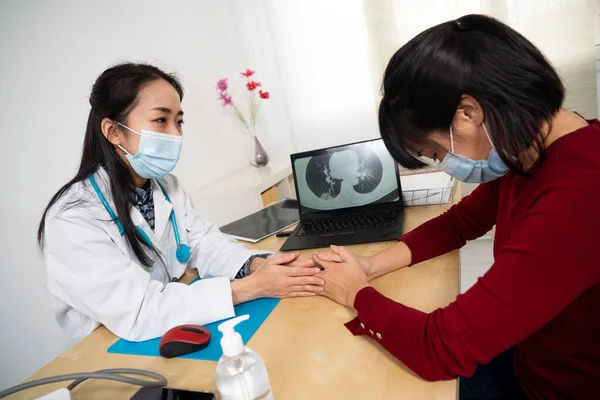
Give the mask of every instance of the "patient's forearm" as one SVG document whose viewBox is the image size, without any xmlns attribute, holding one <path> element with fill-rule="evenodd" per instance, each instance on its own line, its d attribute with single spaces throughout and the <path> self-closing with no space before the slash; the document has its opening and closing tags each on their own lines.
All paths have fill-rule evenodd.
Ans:
<svg viewBox="0 0 600 400">
<path fill-rule="evenodd" d="M 369 278 L 372 279 L 379 277 L 388 273 L 407 266 L 411 264 L 411 251 L 405 243 L 401 241 L 370 257 L 369 258 Z"/>
</svg>

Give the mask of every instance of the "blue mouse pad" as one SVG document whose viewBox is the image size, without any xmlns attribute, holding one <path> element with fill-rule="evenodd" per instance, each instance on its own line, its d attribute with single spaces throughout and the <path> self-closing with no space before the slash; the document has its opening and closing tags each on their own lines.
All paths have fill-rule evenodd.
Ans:
<svg viewBox="0 0 600 400">
<path fill-rule="evenodd" d="M 247 314 L 250 315 L 250 319 L 242 322 L 237 325 L 235 329 L 241 335 L 245 345 L 278 304 L 281 299 L 271 298 L 263 298 L 240 304 L 234 307 L 235 316 L 239 316 Z M 141 342 L 132 342 L 120 339 L 107 349 L 109 353 L 160 357 L 159 348 L 160 338 L 150 340 Z M 222 335 L 216 327 L 225 320 L 205 325 L 211 334 L 211 339 L 208 347 L 200 351 L 179 357 L 185 359 L 218 361 L 222 354 L 220 343 Z"/>
</svg>

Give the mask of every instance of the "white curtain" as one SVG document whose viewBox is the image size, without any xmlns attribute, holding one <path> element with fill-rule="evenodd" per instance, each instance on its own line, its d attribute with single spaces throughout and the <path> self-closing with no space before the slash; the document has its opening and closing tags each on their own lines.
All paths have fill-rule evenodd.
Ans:
<svg viewBox="0 0 600 400">
<path fill-rule="evenodd" d="M 558 71 L 562 78 L 567 89 L 566 106 L 575 110 L 588 117 L 596 117 L 598 112 L 596 98 L 595 52 L 594 48 L 597 14 L 597 0 L 503 0 L 458 0 L 448 1 L 422 0 L 418 2 L 403 0 L 364 0 L 365 17 L 368 22 L 372 73 L 379 81 L 375 80 L 376 85 L 380 84 L 380 78 L 391 55 L 403 44 L 420 32 L 432 26 L 467 14 L 478 13 L 492 16 L 514 28 L 534 43 L 546 56 Z M 380 87 L 376 86 L 376 93 Z"/>
<path fill-rule="evenodd" d="M 597 0 L 445 0 L 307 0 L 257 0 L 237 2 L 244 19 L 242 34 L 249 39 L 257 67 L 270 72 L 269 78 L 276 81 L 273 103 L 278 105 L 276 118 L 272 116 L 267 130 L 274 140 L 282 141 L 281 135 L 288 135 L 291 148 L 298 151 L 371 138 L 378 136 L 376 110 L 383 71 L 392 54 L 401 46 L 417 34 L 430 26 L 471 13 L 480 13 L 493 16 L 510 25 L 536 44 L 558 70 L 567 88 L 566 106 L 588 117 L 597 117 L 595 61 L 595 40 L 597 12 Z"/>
<path fill-rule="evenodd" d="M 300 151 L 377 137 L 378 133 L 372 88 L 370 62 L 366 41 L 368 37 L 361 0 L 305 0 L 299 1 L 262 0 L 252 2 L 238 1 L 246 20 L 244 35 L 252 38 L 250 45 L 254 52 L 256 69 L 277 72 L 269 75 L 269 80 L 278 79 L 277 90 L 272 91 L 272 105 L 284 102 L 286 115 L 288 123 L 285 129 L 291 136 L 295 151 Z M 281 124 L 274 132 L 270 123 L 267 129 L 272 137 L 282 134 Z M 268 42 L 268 48 L 261 45 Z"/>
</svg>

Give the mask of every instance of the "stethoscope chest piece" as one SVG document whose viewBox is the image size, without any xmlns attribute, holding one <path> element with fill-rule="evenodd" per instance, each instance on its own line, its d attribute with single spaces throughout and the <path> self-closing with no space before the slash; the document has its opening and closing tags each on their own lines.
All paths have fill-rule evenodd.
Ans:
<svg viewBox="0 0 600 400">
<path fill-rule="evenodd" d="M 181 263 L 187 263 L 190 258 L 190 249 L 188 245 L 184 244 L 180 244 L 179 248 L 176 251 L 176 256 L 177 260 Z"/>
</svg>

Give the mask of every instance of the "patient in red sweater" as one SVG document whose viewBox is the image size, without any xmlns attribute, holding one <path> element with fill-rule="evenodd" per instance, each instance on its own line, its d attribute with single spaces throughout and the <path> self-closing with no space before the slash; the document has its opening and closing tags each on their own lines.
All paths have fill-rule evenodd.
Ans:
<svg viewBox="0 0 600 400">
<path fill-rule="evenodd" d="M 439 168 L 465 182 L 481 183 L 474 192 L 444 214 L 405 234 L 397 244 L 371 257 L 355 256 L 342 247 L 333 247 L 329 253 L 314 256 L 324 268 L 325 296 L 357 310 L 357 318 L 346 325 L 355 334 L 369 336 L 427 381 L 460 378 L 460 399 L 600 399 L 600 264 L 598 260 L 600 237 L 600 122 L 583 120 L 579 115 L 563 108 L 564 88 L 556 72 L 532 44 L 508 26 L 485 16 L 471 15 L 433 27 L 411 40 L 394 55 L 386 69 L 379 115 L 380 131 L 389 151 L 399 163 L 408 168 L 423 167 L 423 156 L 440 161 Z M 488 232 L 495 224 L 494 265 L 472 288 L 445 307 L 427 314 L 390 300 L 368 285 L 368 281 L 387 273 L 447 253 Z"/>
</svg>

